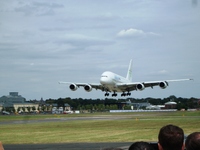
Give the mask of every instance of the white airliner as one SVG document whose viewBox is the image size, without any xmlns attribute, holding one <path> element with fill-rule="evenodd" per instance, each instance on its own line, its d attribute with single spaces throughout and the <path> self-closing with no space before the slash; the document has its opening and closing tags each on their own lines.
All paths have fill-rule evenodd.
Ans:
<svg viewBox="0 0 200 150">
<path fill-rule="evenodd" d="M 169 82 L 182 81 L 193 80 L 191 79 L 182 79 L 172 80 L 156 81 L 138 82 L 132 82 L 132 60 L 130 60 L 130 62 L 126 78 L 109 71 L 104 72 L 101 76 L 100 81 L 100 83 L 81 83 L 63 82 L 58 82 L 61 84 L 69 84 L 69 88 L 73 91 L 75 91 L 80 87 L 84 87 L 85 91 L 89 92 L 92 91 L 93 88 L 97 90 L 101 90 L 106 92 L 105 95 L 105 96 L 109 96 L 109 92 L 113 92 L 112 96 L 117 96 L 117 92 L 121 92 L 122 93 L 121 96 L 130 96 L 131 94 L 130 92 L 135 90 L 140 91 L 144 90 L 145 88 L 149 87 L 153 88 L 153 86 L 158 86 L 163 89 L 164 89 L 168 86 Z"/>
</svg>

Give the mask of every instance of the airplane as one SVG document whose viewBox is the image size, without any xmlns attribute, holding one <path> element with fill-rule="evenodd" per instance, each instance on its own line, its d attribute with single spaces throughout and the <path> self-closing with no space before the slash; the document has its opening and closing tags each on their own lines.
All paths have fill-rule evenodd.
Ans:
<svg viewBox="0 0 200 150">
<path fill-rule="evenodd" d="M 80 87 L 84 87 L 85 91 L 90 92 L 91 92 L 93 88 L 97 90 L 105 91 L 105 96 L 109 96 L 109 92 L 113 92 L 112 97 L 116 97 L 117 96 L 117 92 L 121 92 L 122 93 L 121 96 L 130 96 L 131 94 L 130 92 L 135 90 L 137 91 L 141 91 L 148 87 L 150 87 L 153 89 L 154 86 L 158 86 L 162 89 L 164 89 L 169 85 L 169 81 L 170 82 L 193 80 L 194 79 L 180 79 L 172 80 L 156 81 L 138 82 L 132 82 L 132 60 L 131 58 L 129 65 L 126 78 L 112 72 L 108 71 L 103 72 L 100 79 L 100 83 L 81 83 L 63 82 L 58 82 L 61 84 L 69 84 L 69 88 L 73 91 L 75 91 Z"/>
</svg>

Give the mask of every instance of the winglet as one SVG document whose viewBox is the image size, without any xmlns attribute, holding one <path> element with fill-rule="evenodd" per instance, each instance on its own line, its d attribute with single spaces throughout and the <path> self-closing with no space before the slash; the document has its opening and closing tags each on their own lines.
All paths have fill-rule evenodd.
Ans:
<svg viewBox="0 0 200 150">
<path fill-rule="evenodd" d="M 126 78 L 127 80 L 132 81 L 132 58 L 130 61 L 128 70 Z"/>
</svg>

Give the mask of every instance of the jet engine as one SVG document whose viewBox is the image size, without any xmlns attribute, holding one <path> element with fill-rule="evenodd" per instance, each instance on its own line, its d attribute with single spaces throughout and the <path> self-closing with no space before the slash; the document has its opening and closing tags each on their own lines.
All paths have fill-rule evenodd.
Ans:
<svg viewBox="0 0 200 150">
<path fill-rule="evenodd" d="M 78 87 L 77 86 L 77 85 L 73 83 L 72 84 L 71 83 L 69 87 L 72 91 L 76 91 Z"/>
<path fill-rule="evenodd" d="M 93 90 L 92 89 L 91 85 L 88 84 L 84 86 L 85 91 L 89 92 Z"/>
<path fill-rule="evenodd" d="M 145 89 L 145 88 L 144 84 L 140 83 L 136 85 L 136 89 L 141 91 Z"/>
<path fill-rule="evenodd" d="M 169 84 L 165 81 L 159 83 L 160 88 L 165 89 L 168 85 Z"/>
</svg>

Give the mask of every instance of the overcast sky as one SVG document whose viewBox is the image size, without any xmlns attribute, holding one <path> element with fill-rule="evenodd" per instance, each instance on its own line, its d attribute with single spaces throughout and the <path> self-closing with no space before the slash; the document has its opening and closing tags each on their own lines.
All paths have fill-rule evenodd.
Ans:
<svg viewBox="0 0 200 150">
<path fill-rule="evenodd" d="M 197 0 L 169 0 L 165 1 L 153 0 L 103 0 L 99 1 L 89 0 L 42 0 L 8 0 L 0 2 L 0 96 L 7 95 L 11 92 L 17 92 L 28 100 L 33 99 L 63 98 L 67 97 L 78 98 L 104 98 L 104 92 L 100 91 L 85 92 L 83 88 L 79 88 L 76 92 L 71 91 L 66 84 L 58 84 L 59 81 L 98 83 L 102 72 L 109 70 L 125 77 L 130 59 L 133 59 L 133 81 L 147 81 L 191 78 L 195 81 L 190 81 L 171 83 L 165 90 L 155 87 L 154 89 L 148 88 L 143 91 L 133 91 L 131 97 L 138 98 L 154 97 L 155 98 L 163 98 L 173 95 L 180 97 L 193 97 L 200 98 L 200 23 L 200 5 Z"/>
</svg>

